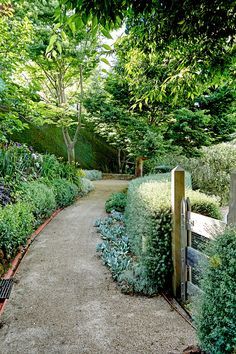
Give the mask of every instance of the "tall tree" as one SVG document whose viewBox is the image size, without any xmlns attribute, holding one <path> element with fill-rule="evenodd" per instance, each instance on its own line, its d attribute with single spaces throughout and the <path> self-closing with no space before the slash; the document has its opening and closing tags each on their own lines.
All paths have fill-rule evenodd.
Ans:
<svg viewBox="0 0 236 354">
<path fill-rule="evenodd" d="M 34 42 L 29 49 L 31 59 L 24 68 L 26 72 L 24 85 L 33 85 L 38 95 L 36 102 L 32 102 L 31 109 L 33 120 L 39 124 L 49 123 L 54 124 L 61 128 L 68 155 L 68 161 L 71 162 L 75 161 L 75 147 L 82 122 L 84 85 L 86 80 L 97 63 L 97 38 L 84 26 L 77 32 L 67 26 L 66 30 L 61 27 L 59 23 L 55 23 L 53 8 L 50 4 L 44 7 L 42 1 L 38 1 L 37 13 L 32 17 Z M 28 11 L 33 10 L 26 1 L 25 8 Z"/>
</svg>

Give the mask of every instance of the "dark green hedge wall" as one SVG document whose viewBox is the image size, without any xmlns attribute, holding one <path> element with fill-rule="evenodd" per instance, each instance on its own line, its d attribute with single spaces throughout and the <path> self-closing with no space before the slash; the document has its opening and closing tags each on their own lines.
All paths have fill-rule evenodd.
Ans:
<svg viewBox="0 0 236 354">
<path fill-rule="evenodd" d="M 96 169 L 101 170 L 104 172 L 116 172 L 117 164 L 116 151 L 105 142 L 96 136 L 86 128 L 82 128 L 79 137 L 76 147 L 76 160 L 82 168 L 89 169 Z M 46 125 L 39 127 L 29 124 L 29 128 L 19 133 L 15 133 L 12 138 L 14 140 L 21 143 L 25 143 L 28 145 L 33 147 L 36 151 L 44 153 L 48 152 L 67 159 L 67 153 L 62 134 L 61 129 L 54 126 Z"/>
</svg>

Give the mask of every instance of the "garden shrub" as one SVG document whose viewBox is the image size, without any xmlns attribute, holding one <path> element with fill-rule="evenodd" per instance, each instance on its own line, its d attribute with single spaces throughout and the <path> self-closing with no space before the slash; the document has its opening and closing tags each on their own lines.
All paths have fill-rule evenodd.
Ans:
<svg viewBox="0 0 236 354">
<path fill-rule="evenodd" d="M 127 200 L 127 193 L 120 192 L 118 193 L 113 193 L 106 202 L 105 205 L 105 209 L 108 213 L 112 211 L 113 210 L 120 212 L 124 212 L 126 206 Z"/>
<path fill-rule="evenodd" d="M 136 179 L 136 185 L 151 181 L 162 182 L 170 182 L 171 180 L 171 173 L 169 172 L 165 173 L 150 174 L 141 178 Z M 185 175 L 185 183 L 187 188 L 192 188 L 192 183 L 191 174 L 188 172 L 186 172 Z"/>
<path fill-rule="evenodd" d="M 25 203 L 19 202 L 15 204 L 9 204 L 4 208 L 0 208 L 0 250 L 2 250 L 4 257 L 9 259 L 13 257 L 17 252 L 20 246 L 25 244 L 28 237 L 33 231 L 34 217 L 32 213 L 29 209 L 29 206 Z"/>
<path fill-rule="evenodd" d="M 57 156 L 49 154 L 45 154 L 43 155 L 42 156 L 42 162 L 41 177 L 45 177 L 49 179 L 52 179 L 61 177 L 62 171 L 61 166 L 62 168 L 62 165 L 56 157 Z"/>
<path fill-rule="evenodd" d="M 97 220 L 96 225 L 103 241 L 103 242 L 97 245 L 97 250 L 100 254 L 104 265 L 108 267 L 111 272 L 113 279 L 117 281 L 122 292 L 127 293 L 139 293 L 148 295 L 152 295 L 156 293 L 156 286 L 151 282 L 146 269 L 142 264 L 138 263 L 136 257 L 132 256 L 129 238 L 127 235 L 124 217 L 123 213 L 112 211 L 107 218 Z"/>
<path fill-rule="evenodd" d="M 130 182 L 128 191 L 126 213 L 125 211 L 127 232 L 129 238 L 132 252 L 136 255 L 138 262 L 142 268 L 142 272 L 146 275 L 154 290 L 159 291 L 164 288 L 166 289 L 170 283 L 172 267 L 171 254 L 171 186 L 169 182 L 159 182 L 154 179 L 148 179 L 144 177 Z M 192 202 L 192 210 L 202 212 L 208 216 L 215 217 L 220 216 L 219 208 L 219 204 L 216 198 L 208 197 L 198 192 L 187 190 L 187 194 Z"/>
<path fill-rule="evenodd" d="M 71 182 L 78 186 L 79 189 L 81 185 L 81 170 L 78 170 L 77 166 L 72 164 L 66 163 L 61 163 L 61 173 L 60 177 L 66 179 Z"/>
<path fill-rule="evenodd" d="M 230 178 L 230 172 L 236 169 L 236 145 L 228 143 L 223 143 L 217 145 L 202 149 L 203 155 L 198 158 L 188 159 L 190 160 L 185 159 L 183 162 L 183 166 L 192 173 L 193 188 L 198 189 L 203 192 L 209 195 L 215 195 L 219 196 L 221 200 L 221 204 L 226 205 L 229 200 Z"/>
<path fill-rule="evenodd" d="M 60 178 L 65 179 L 75 184 L 79 187 L 80 185 L 81 174 L 80 170 L 78 170 L 76 166 L 68 163 L 62 162 L 61 162 L 57 159 L 55 155 L 45 154 L 46 155 L 42 155 L 42 164 L 41 177 L 45 177 L 51 180 Z"/>
<path fill-rule="evenodd" d="M 102 178 L 102 172 L 97 170 L 83 170 L 83 171 L 85 174 L 85 178 L 86 178 L 92 181 L 95 180 L 101 180 Z"/>
<path fill-rule="evenodd" d="M 228 229 L 222 234 L 217 236 L 215 240 L 210 243 L 208 253 L 210 257 L 203 273 L 203 277 L 201 287 L 203 291 L 198 302 L 196 310 L 195 321 L 199 341 L 202 349 L 211 354 L 223 354 L 227 353 L 232 354 L 236 352 L 236 293 L 235 289 L 236 279 L 236 230 L 235 229 Z"/>
<path fill-rule="evenodd" d="M 94 186 L 92 182 L 89 179 L 85 178 L 81 178 L 80 183 L 79 192 L 79 196 L 83 196 L 87 194 L 91 191 L 94 190 Z"/>
<path fill-rule="evenodd" d="M 44 220 L 48 218 L 56 208 L 56 203 L 54 194 L 52 189 L 46 185 L 37 181 L 22 183 L 18 198 L 25 202 L 29 204 L 29 210 L 32 211 L 36 221 L 36 225 L 41 224 Z"/>
<path fill-rule="evenodd" d="M 73 203 L 78 195 L 78 188 L 76 185 L 65 179 L 55 179 L 51 180 L 43 179 L 43 182 L 46 184 L 53 190 L 55 198 L 57 208 L 65 207 Z"/>
</svg>

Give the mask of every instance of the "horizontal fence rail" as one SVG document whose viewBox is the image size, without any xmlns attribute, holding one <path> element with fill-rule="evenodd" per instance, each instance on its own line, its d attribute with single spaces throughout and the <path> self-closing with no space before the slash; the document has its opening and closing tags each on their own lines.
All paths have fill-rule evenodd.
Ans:
<svg viewBox="0 0 236 354">
<path fill-rule="evenodd" d="M 199 214 L 192 212 L 188 212 L 187 219 L 187 229 L 192 232 L 194 232 L 209 239 L 214 239 L 215 235 L 225 230 L 226 224 L 222 221 L 215 219 Z"/>
</svg>

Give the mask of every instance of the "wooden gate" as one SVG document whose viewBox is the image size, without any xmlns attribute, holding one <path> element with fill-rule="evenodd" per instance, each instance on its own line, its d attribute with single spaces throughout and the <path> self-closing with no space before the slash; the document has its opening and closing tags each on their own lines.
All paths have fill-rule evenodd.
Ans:
<svg viewBox="0 0 236 354">
<path fill-rule="evenodd" d="M 192 212 L 191 209 L 190 200 L 182 198 L 181 207 L 181 299 L 184 303 L 190 297 L 201 291 L 198 284 L 194 284 L 193 275 L 193 269 L 196 271 L 201 272 L 200 267 L 203 260 L 209 258 L 201 250 L 201 245 L 213 239 L 216 235 L 224 230 L 226 226 L 224 222 Z"/>
<path fill-rule="evenodd" d="M 185 199 L 185 171 L 178 165 L 171 173 L 171 197 L 172 219 L 172 254 L 173 268 L 172 287 L 173 293 L 176 298 L 181 298 L 184 302 L 190 296 L 200 290 L 199 286 L 194 281 L 194 270 L 200 268 L 199 261 L 204 258 L 208 258 L 196 244 L 196 239 L 200 240 L 203 244 L 214 238 L 216 234 L 224 230 L 226 226 L 225 222 L 221 221 L 195 213 L 191 212 L 190 200 Z M 236 226 L 236 171 L 231 173 L 230 199 L 229 204 L 229 211 L 227 220 L 227 224 Z"/>
</svg>

